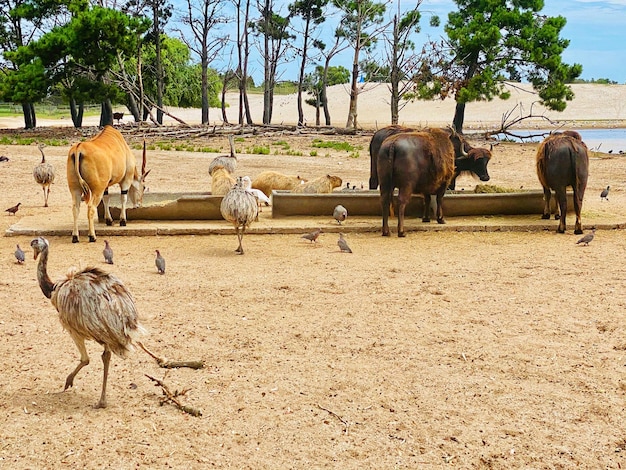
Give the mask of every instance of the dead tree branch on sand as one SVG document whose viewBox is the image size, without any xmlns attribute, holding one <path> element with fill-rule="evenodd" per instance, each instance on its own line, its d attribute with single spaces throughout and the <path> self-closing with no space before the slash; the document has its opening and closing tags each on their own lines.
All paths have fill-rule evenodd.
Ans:
<svg viewBox="0 0 626 470">
<path fill-rule="evenodd" d="M 545 121 L 550 125 L 556 126 L 557 124 L 544 114 L 534 114 L 533 110 L 533 106 L 539 102 L 532 102 L 529 111 L 526 115 L 519 102 L 514 107 L 503 114 L 500 127 L 499 128 L 485 133 L 487 138 L 494 135 L 502 134 L 521 140 L 530 139 L 538 137 L 544 137 L 546 133 L 544 132 L 531 133 L 523 135 L 510 130 L 511 128 L 518 125 L 525 120 L 532 119 L 540 119 Z M 516 111 L 519 107 L 519 116 Z"/>
<path fill-rule="evenodd" d="M 141 342 L 137 341 L 137 343 L 141 349 L 154 359 L 160 367 L 169 369 L 172 368 L 183 368 L 183 367 L 195 369 L 200 369 L 204 368 L 204 361 L 169 361 L 167 358 L 161 357 L 149 350 Z"/>
<path fill-rule="evenodd" d="M 182 411 L 195 417 L 202 417 L 202 412 L 195 408 L 182 404 L 178 398 L 185 395 L 191 389 L 185 389 L 179 392 L 179 391 L 172 392 L 169 388 L 163 381 L 153 377 L 147 374 L 144 375 L 154 382 L 155 382 L 156 386 L 160 386 L 163 392 L 164 397 L 161 401 L 161 405 L 171 401 L 174 405 Z"/>
</svg>

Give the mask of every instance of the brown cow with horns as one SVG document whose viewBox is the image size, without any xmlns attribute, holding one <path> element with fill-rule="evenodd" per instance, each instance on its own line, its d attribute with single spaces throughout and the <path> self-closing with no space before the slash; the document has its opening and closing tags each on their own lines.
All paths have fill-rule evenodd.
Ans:
<svg viewBox="0 0 626 470">
<path fill-rule="evenodd" d="M 437 200 L 437 221 L 441 224 L 445 223 L 443 215 L 442 200 L 447 187 L 455 173 L 455 155 L 463 152 L 462 137 L 452 130 L 430 129 L 426 132 L 412 132 L 393 135 L 384 140 L 377 155 L 377 168 L 383 219 L 382 236 L 390 236 L 388 220 L 394 188 L 398 187 L 398 237 L 405 237 L 404 220 L 405 209 L 413 193 L 422 194 L 424 198 L 423 222 L 430 222 L 430 207 L 431 195 L 435 193 Z"/>
<path fill-rule="evenodd" d="M 86 202 L 89 227 L 89 242 L 96 242 L 94 223 L 97 208 L 101 200 L 104 202 L 105 218 L 107 225 L 112 225 L 112 217 L 109 210 L 109 200 L 108 187 L 119 183 L 121 190 L 121 203 L 120 226 L 126 226 L 126 207 L 128 197 L 134 206 L 141 205 L 144 191 L 144 181 L 149 171 L 145 171 L 146 161 L 146 147 L 144 141 L 142 169 L 140 174 L 137 168 L 135 157 L 121 133 L 108 124 L 98 135 L 88 141 L 76 143 L 70 148 L 67 161 L 67 178 L 73 204 L 73 223 L 72 242 L 76 244 L 79 240 L 78 219 L 82 199 Z"/>
</svg>

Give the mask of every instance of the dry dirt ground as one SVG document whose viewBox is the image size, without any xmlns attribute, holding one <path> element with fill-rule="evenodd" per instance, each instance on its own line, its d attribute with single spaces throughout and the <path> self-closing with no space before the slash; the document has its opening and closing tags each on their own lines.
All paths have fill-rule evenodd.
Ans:
<svg viewBox="0 0 626 470">
<path fill-rule="evenodd" d="M 295 235 L 246 235 L 246 255 L 235 256 L 235 234 L 206 236 L 112 237 L 115 265 L 103 264 L 103 242 L 71 244 L 70 237 L 52 237 L 48 270 L 54 280 L 63 277 L 70 266 L 96 265 L 117 274 L 133 293 L 144 325 L 150 332 L 145 345 L 171 359 L 204 360 L 206 368 L 165 370 L 139 350 L 125 360 L 113 356 L 109 379 L 109 407 L 94 410 L 102 382 L 101 346 L 88 342 L 91 364 L 80 372 L 72 389 L 62 392 L 65 378 L 78 362 L 78 351 L 37 284 L 29 237 L 0 237 L 0 369 L 0 468 L 301 468 L 533 468 L 626 468 L 626 272 L 624 268 L 626 241 L 623 230 L 600 229 L 590 246 L 577 245 L 571 218 L 566 235 L 548 231 L 484 232 L 412 232 L 405 238 L 382 238 L 378 232 L 347 234 L 354 254 L 339 254 L 335 234 L 323 234 L 316 246 Z M 237 144 L 240 156 L 238 173 L 253 176 L 266 168 L 313 177 L 332 172 L 355 184 L 367 184 L 369 135 L 326 137 L 359 145 L 358 158 L 332 149 L 310 156 L 312 136 L 251 138 Z M 40 156 L 35 146 L 0 145 L 0 152 L 11 160 L 0 164 L 0 209 L 23 202 L 16 216 L 0 212 L 2 232 L 22 217 L 37 214 L 57 215 L 72 210 L 64 176 L 68 144 L 45 149 L 58 174 L 47 209 L 31 171 Z M 208 163 L 215 154 L 151 150 L 149 185 L 151 191 L 208 191 Z M 626 156 L 594 155 L 583 216 L 601 222 L 605 211 L 620 211 L 626 221 Z M 534 169 L 534 145 L 498 145 L 490 169 L 492 183 L 506 187 L 539 188 Z M 195 418 L 162 401 L 162 392 L 144 374 L 161 379 L 173 390 L 186 391 L 180 401 L 203 412 Z M 153 250 L 160 249 L 167 261 L 166 275 L 156 274 Z M 271 155 L 248 154 L 246 150 L 262 142 L 271 143 Z M 28 252 L 25 265 L 16 265 L 13 253 L 17 242 Z M 611 183 L 610 202 L 600 202 L 600 190 Z M 223 137 L 207 144 L 225 150 L 228 142 Z M 470 190 L 476 181 L 463 177 L 458 184 Z"/>
</svg>

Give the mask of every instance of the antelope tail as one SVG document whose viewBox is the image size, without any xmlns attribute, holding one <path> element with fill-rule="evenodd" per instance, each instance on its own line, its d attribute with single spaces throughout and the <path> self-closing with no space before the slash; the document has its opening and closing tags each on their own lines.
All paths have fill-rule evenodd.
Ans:
<svg viewBox="0 0 626 470">
<path fill-rule="evenodd" d="M 80 163 L 81 155 L 80 150 L 77 150 L 73 156 L 74 162 L 75 172 L 78 178 L 82 193 L 84 197 L 85 203 L 89 202 L 92 196 L 92 192 L 89 186 L 82 176 L 80 172 Z"/>
</svg>

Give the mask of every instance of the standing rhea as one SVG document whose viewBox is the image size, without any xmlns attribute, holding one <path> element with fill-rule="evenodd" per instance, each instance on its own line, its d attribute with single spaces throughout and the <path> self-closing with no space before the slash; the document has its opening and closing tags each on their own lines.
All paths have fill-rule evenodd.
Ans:
<svg viewBox="0 0 626 470">
<path fill-rule="evenodd" d="M 39 143 L 38 147 L 40 152 L 41 152 L 42 158 L 41 162 L 34 167 L 33 174 L 35 181 L 42 186 L 44 197 L 44 207 L 48 207 L 48 200 L 50 189 L 50 185 L 54 183 L 55 173 L 53 165 L 45 161 L 45 155 L 43 150 L 44 144 Z"/>
<path fill-rule="evenodd" d="M 209 166 L 209 175 L 212 176 L 215 168 L 221 167 L 225 168 L 228 172 L 232 174 L 235 170 L 237 165 L 237 158 L 235 154 L 234 138 L 232 134 L 229 134 L 228 136 L 230 147 L 230 155 L 219 156 L 214 158 L 211 162 Z"/>
<path fill-rule="evenodd" d="M 239 254 L 244 254 L 242 243 L 243 234 L 248 226 L 258 218 L 258 207 L 256 198 L 245 189 L 245 184 L 242 177 L 237 177 L 236 182 L 232 189 L 223 197 L 220 208 L 223 218 L 232 223 L 236 231 L 238 237 L 239 245 L 235 251 Z"/>
<path fill-rule="evenodd" d="M 156 255 L 155 262 L 156 267 L 159 274 L 164 274 L 165 272 L 165 260 L 161 254 L 159 250 L 155 250 Z"/>
<path fill-rule="evenodd" d="M 39 237 L 31 241 L 35 260 L 40 256 L 37 268 L 37 276 L 40 287 L 44 295 L 51 300 L 52 305 L 57 309 L 62 326 L 67 330 L 78 348 L 81 356 L 79 364 L 67 377 L 64 389 L 72 388 L 74 378 L 83 367 L 89 364 L 89 358 L 84 340 L 94 340 L 105 348 L 102 357 L 104 371 L 101 395 L 95 408 L 106 408 L 106 389 L 111 352 L 123 358 L 133 349 L 136 336 L 146 332 L 138 321 L 138 315 L 132 295 L 118 278 L 95 267 L 90 267 L 82 270 L 70 269 L 66 278 L 53 283 L 50 279 L 47 272 L 49 244 L 45 238 Z"/>
<path fill-rule="evenodd" d="M 112 248 L 111 248 L 108 240 L 105 240 L 105 247 L 103 251 L 103 255 L 107 264 L 114 264 L 113 261 L 113 252 Z"/>
<path fill-rule="evenodd" d="M 334 219 L 341 225 L 342 221 L 345 221 L 348 215 L 347 210 L 344 206 L 341 205 L 337 205 L 334 209 L 333 214 Z"/>
</svg>

